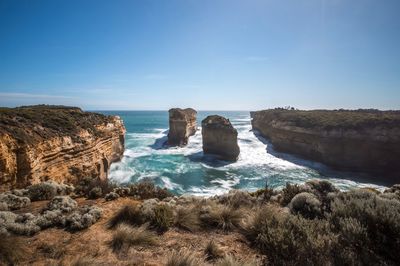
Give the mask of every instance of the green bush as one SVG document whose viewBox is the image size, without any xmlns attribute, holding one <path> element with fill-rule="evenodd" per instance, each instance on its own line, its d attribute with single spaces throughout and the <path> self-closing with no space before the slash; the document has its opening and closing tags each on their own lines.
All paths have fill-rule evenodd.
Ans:
<svg viewBox="0 0 400 266">
<path fill-rule="evenodd" d="M 137 197 L 140 199 L 149 199 L 156 198 L 161 200 L 165 198 L 175 196 L 171 193 L 167 189 L 156 186 L 152 182 L 148 180 L 144 180 L 144 181 L 138 183 L 132 184 L 129 186 L 130 190 L 130 195 L 133 196 Z"/>
<path fill-rule="evenodd" d="M 154 228 L 161 233 L 165 232 L 166 231 L 172 226 L 174 222 L 174 218 L 172 209 L 169 206 L 160 204 L 155 207 L 154 212 L 154 218 L 153 216 L 150 222 L 150 226 Z"/>
<path fill-rule="evenodd" d="M 312 219 L 314 218 L 321 217 L 322 213 L 321 208 L 321 203 L 315 195 L 307 192 L 304 192 L 297 194 L 291 201 L 288 206 L 292 213 L 295 214 L 299 214 L 306 218 Z"/>
</svg>

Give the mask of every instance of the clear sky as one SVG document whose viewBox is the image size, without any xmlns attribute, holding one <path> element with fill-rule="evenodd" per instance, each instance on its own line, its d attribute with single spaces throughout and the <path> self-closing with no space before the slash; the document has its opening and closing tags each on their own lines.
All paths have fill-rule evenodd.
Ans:
<svg viewBox="0 0 400 266">
<path fill-rule="evenodd" d="M 146 0 L 140 1 L 62 0 L 0 0 L 0 106 L 14 106 L 40 103 L 73 105 L 92 110 L 100 109 L 129 110 L 163 110 L 172 107 L 193 107 L 200 110 L 253 110 L 288 105 L 303 109 L 324 108 L 363 108 L 400 109 L 400 0 L 237 0 Z"/>
</svg>

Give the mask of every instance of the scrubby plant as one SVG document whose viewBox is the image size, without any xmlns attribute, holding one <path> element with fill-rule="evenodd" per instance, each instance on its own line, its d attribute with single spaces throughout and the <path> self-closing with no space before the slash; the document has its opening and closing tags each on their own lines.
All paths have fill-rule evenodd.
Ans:
<svg viewBox="0 0 400 266">
<path fill-rule="evenodd" d="M 4 202 L 0 202 L 0 211 L 8 211 L 9 210 L 8 205 L 8 204 Z"/>
<path fill-rule="evenodd" d="M 139 227 L 134 227 L 124 224 L 122 224 L 117 227 L 115 233 L 114 231 L 112 239 L 110 245 L 114 251 L 118 251 L 125 247 L 128 248 L 132 246 L 146 246 L 155 245 L 157 242 L 157 236 L 154 232 L 147 230 L 147 225 L 143 225 Z"/>
<path fill-rule="evenodd" d="M 215 260 L 219 258 L 223 257 L 223 252 L 220 248 L 215 242 L 214 240 L 210 240 L 207 244 L 204 251 L 206 259 L 209 260 Z"/>
<path fill-rule="evenodd" d="M 95 223 L 101 218 L 102 213 L 102 209 L 99 208 L 95 206 L 83 206 L 68 216 L 66 218 L 66 226 L 68 230 L 75 231 L 85 229 L 89 227 Z"/>
<path fill-rule="evenodd" d="M 178 252 L 173 251 L 171 254 L 168 258 L 166 263 L 165 266 L 199 266 L 203 264 L 200 260 L 195 257 L 194 257 L 192 253 L 182 251 Z"/>
<path fill-rule="evenodd" d="M 205 208 L 201 211 L 200 215 L 200 219 L 204 225 L 208 226 L 215 227 L 228 231 L 238 227 L 241 221 L 242 217 L 242 211 L 238 209 L 235 209 L 229 206 L 225 206 L 220 204 L 213 204 L 211 203 Z"/>
<path fill-rule="evenodd" d="M 141 225 L 143 222 L 142 216 L 139 209 L 137 205 L 126 205 L 120 209 L 108 222 L 108 228 L 114 228 L 118 225 L 122 223 L 133 225 Z"/>
<path fill-rule="evenodd" d="M 312 219 L 314 218 L 321 217 L 322 214 L 321 209 L 321 203 L 315 195 L 307 192 L 303 192 L 298 194 L 294 197 L 293 198 L 289 204 L 289 208 L 293 214 L 299 214 L 306 218 Z"/>
<path fill-rule="evenodd" d="M 24 258 L 26 252 L 24 248 L 25 244 L 21 239 L 3 232 L 4 233 L 0 233 L 0 265 L 13 265 L 18 265 L 20 261 Z"/>
<path fill-rule="evenodd" d="M 73 192 L 74 190 L 75 189 L 71 186 L 62 184 L 59 184 L 53 181 L 48 181 L 36 184 L 27 187 L 27 194 L 31 201 L 45 200 L 49 200 L 58 195 L 67 195 Z"/>
<path fill-rule="evenodd" d="M 172 226 L 174 222 L 174 218 L 172 208 L 167 205 L 162 205 L 160 204 L 155 207 L 154 211 L 154 215 L 151 220 L 150 223 L 151 227 L 155 228 L 158 232 L 162 233 L 166 231 Z"/>
<path fill-rule="evenodd" d="M 99 265 L 97 261 L 91 256 L 85 255 L 83 255 L 76 258 L 71 262 L 71 266 L 88 266 Z"/>
<path fill-rule="evenodd" d="M 286 183 L 286 187 L 282 189 L 282 194 L 281 205 L 283 206 L 287 206 L 296 195 L 302 192 L 305 192 L 305 189 L 297 184 L 294 184 Z"/>
<path fill-rule="evenodd" d="M 111 192 L 116 188 L 116 184 L 113 183 L 106 179 L 94 178 L 90 177 L 86 177 L 81 179 L 77 186 L 75 190 L 78 195 L 81 195 L 91 199 L 94 199 L 102 197 Z"/>
<path fill-rule="evenodd" d="M 29 213 L 20 215 L 18 215 L 9 211 L 0 211 L 0 231 L 5 232 L 11 232 L 15 234 L 22 235 L 32 235 L 40 231 L 40 227 L 35 223 L 35 216 Z"/>
<path fill-rule="evenodd" d="M 138 183 L 132 184 L 129 187 L 131 196 L 134 196 L 140 199 L 147 199 L 156 198 L 161 200 L 168 197 L 172 197 L 174 195 L 165 188 L 161 188 L 157 186 L 155 186 L 152 182 L 148 180 L 144 180 L 144 181 Z"/>
<path fill-rule="evenodd" d="M 47 209 L 51 211 L 60 210 L 61 212 L 68 213 L 72 211 L 77 208 L 78 205 L 77 202 L 68 196 L 55 196 L 48 204 Z"/>
<path fill-rule="evenodd" d="M 243 233 L 251 242 L 256 247 L 264 254 L 265 254 L 272 265 L 328 265 L 332 263 L 332 250 L 336 241 L 336 237 L 329 229 L 329 224 L 324 220 L 309 220 L 301 217 L 283 213 L 271 206 L 261 208 L 251 215 L 243 225 Z"/>
<path fill-rule="evenodd" d="M 389 264 L 395 263 L 400 263 L 399 255 L 391 251 L 400 249 L 400 201 L 393 199 L 387 199 L 381 197 L 375 193 L 365 190 L 356 190 L 352 191 L 339 193 L 332 203 L 332 212 L 329 217 L 329 220 L 332 225 L 334 231 L 341 234 L 341 245 L 345 247 L 355 247 L 359 246 L 361 249 L 353 248 L 353 252 L 364 256 L 359 256 L 361 261 L 385 261 Z M 349 235 L 348 231 L 352 232 L 353 237 L 348 238 Z M 351 221 L 352 228 L 348 225 Z"/>
<path fill-rule="evenodd" d="M 111 192 L 107 194 L 106 194 L 104 198 L 105 198 L 106 201 L 112 201 L 118 199 L 120 197 L 119 194 L 118 194 L 115 192 Z"/>
<path fill-rule="evenodd" d="M 96 199 L 102 197 L 103 193 L 102 188 L 100 187 L 95 187 L 91 189 L 88 194 L 88 198 L 91 199 Z"/>
<path fill-rule="evenodd" d="M 197 209 L 192 207 L 180 206 L 178 206 L 175 211 L 175 226 L 182 229 L 192 232 L 194 232 L 200 229 L 200 225 L 201 225 L 199 217 L 199 213 Z"/>
<path fill-rule="evenodd" d="M 30 199 L 27 197 L 16 196 L 16 195 L 8 193 L 1 193 L 0 196 L 0 205 L 1 203 L 3 207 L 0 209 L 7 210 L 15 210 L 20 209 L 27 206 L 31 203 Z"/>
<path fill-rule="evenodd" d="M 65 214 L 60 210 L 45 210 L 39 215 L 35 218 L 35 224 L 41 228 L 41 229 L 45 229 L 51 227 L 57 226 L 64 227 L 65 225 Z"/>
<path fill-rule="evenodd" d="M 227 205 L 233 208 L 237 209 L 237 208 L 246 206 L 246 207 L 255 205 L 256 199 L 256 198 L 252 196 L 249 192 L 245 191 L 237 190 L 232 190 L 228 192 L 228 193 L 221 196 L 217 196 L 218 202 L 222 204 Z"/>
</svg>

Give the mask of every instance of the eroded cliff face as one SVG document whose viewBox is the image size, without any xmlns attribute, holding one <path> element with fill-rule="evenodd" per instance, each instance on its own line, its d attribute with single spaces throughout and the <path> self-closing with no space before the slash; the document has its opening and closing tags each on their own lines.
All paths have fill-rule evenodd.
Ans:
<svg viewBox="0 0 400 266">
<path fill-rule="evenodd" d="M 252 127 L 271 142 L 275 150 L 299 155 L 305 158 L 321 162 L 337 169 L 369 173 L 385 179 L 390 182 L 400 182 L 400 112 L 360 111 L 317 111 L 265 110 L 251 113 L 252 119 Z"/>
<path fill-rule="evenodd" d="M 175 146 L 182 146 L 187 144 L 190 136 L 194 135 L 197 129 L 197 124 L 196 119 L 197 113 L 194 109 L 190 108 L 184 109 L 177 108 L 169 109 L 169 126 L 168 141 L 168 145 Z"/>
<path fill-rule="evenodd" d="M 203 148 L 203 152 L 207 154 L 212 154 L 217 156 L 224 160 L 232 161 L 236 161 L 240 153 L 240 149 L 238 145 L 237 137 L 238 133 L 236 129 L 232 125 L 229 120 L 221 116 L 216 115 L 212 115 L 205 118 L 202 122 L 202 132 Z"/>
<path fill-rule="evenodd" d="M 8 109 L 0 109 L 0 190 L 21 187 L 47 180 L 53 180 L 61 183 L 65 182 L 74 183 L 84 177 L 97 177 L 102 179 L 106 178 L 111 164 L 122 157 L 124 149 L 124 139 L 125 129 L 122 121 L 119 117 L 109 116 L 94 113 L 84 112 L 78 108 L 73 108 L 49 106 L 33 106 L 29 107 Z"/>
</svg>

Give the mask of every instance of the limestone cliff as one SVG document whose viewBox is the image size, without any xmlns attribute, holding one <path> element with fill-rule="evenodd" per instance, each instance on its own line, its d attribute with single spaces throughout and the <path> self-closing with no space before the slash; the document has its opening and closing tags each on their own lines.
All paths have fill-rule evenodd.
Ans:
<svg viewBox="0 0 400 266">
<path fill-rule="evenodd" d="M 124 138 L 125 130 L 122 120 L 118 117 L 88 112 L 84 112 L 78 108 L 58 106 L 45 106 L 41 105 L 15 108 L 0 108 L 0 190 L 25 186 L 47 180 L 53 180 L 59 182 L 74 182 L 83 177 L 93 177 L 106 178 L 111 163 L 120 159 L 124 150 Z"/>
<path fill-rule="evenodd" d="M 169 127 L 168 140 L 168 144 L 172 146 L 182 146 L 187 144 L 190 136 L 194 135 L 197 129 L 196 117 L 197 113 L 194 109 L 188 108 L 186 109 L 174 108 L 169 110 Z"/>
<path fill-rule="evenodd" d="M 255 112 L 251 112 L 253 129 L 259 131 L 261 135 L 270 140 L 276 150 L 296 154 L 306 158 L 321 162 L 338 169 L 365 172 L 386 177 L 392 182 L 400 180 L 400 111 L 359 110 L 353 111 L 342 110 L 334 111 L 321 110 L 307 111 L 274 109 Z"/>
<path fill-rule="evenodd" d="M 205 118 L 202 122 L 202 128 L 203 150 L 204 153 L 212 154 L 216 155 L 222 159 L 232 161 L 237 161 L 240 151 L 238 144 L 237 138 L 238 132 L 232 125 L 229 120 L 221 116 L 216 115 L 212 115 Z"/>
</svg>

